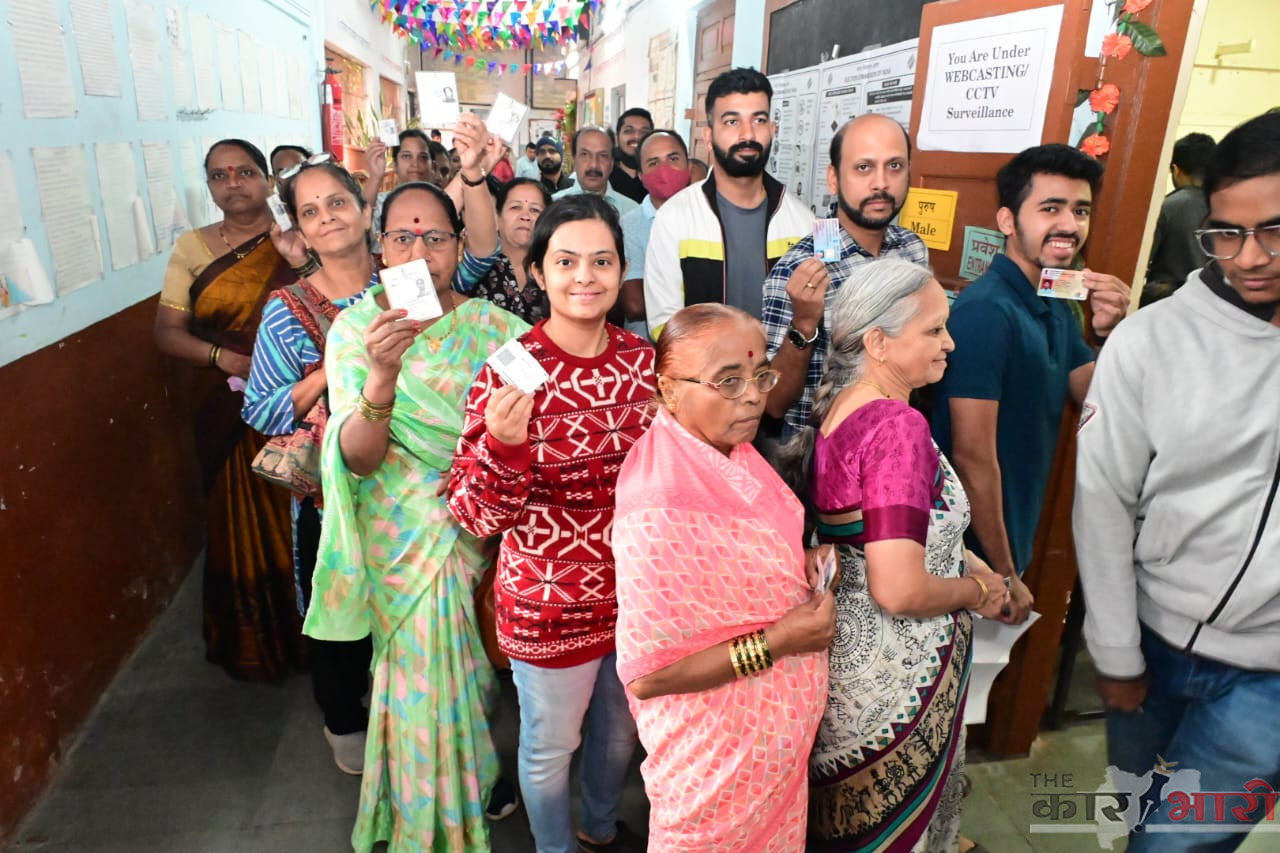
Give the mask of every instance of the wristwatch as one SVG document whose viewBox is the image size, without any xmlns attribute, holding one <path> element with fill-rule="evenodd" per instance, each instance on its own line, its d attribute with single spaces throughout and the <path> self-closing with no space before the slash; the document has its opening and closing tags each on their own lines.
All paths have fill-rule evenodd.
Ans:
<svg viewBox="0 0 1280 853">
<path fill-rule="evenodd" d="M 786 335 L 789 342 L 799 349 L 805 349 L 813 345 L 816 341 L 818 337 L 818 329 L 816 328 L 811 337 L 806 338 L 804 334 L 793 325 L 795 324 L 789 324 Z"/>
</svg>

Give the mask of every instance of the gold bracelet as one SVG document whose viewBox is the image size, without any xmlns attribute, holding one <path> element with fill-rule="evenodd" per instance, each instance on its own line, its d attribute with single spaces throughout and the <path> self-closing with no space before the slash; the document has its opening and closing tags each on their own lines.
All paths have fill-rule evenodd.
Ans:
<svg viewBox="0 0 1280 853">
<path fill-rule="evenodd" d="M 222 350 L 221 345 L 213 344 L 209 354 L 208 362 L 209 366 L 214 368 L 218 368 L 218 359 Z"/>
<path fill-rule="evenodd" d="M 774 663 L 769 645 L 765 633 L 764 629 L 760 629 L 757 633 L 759 647 L 762 651 L 765 664 L 765 668 L 772 668 Z"/>
<path fill-rule="evenodd" d="M 384 404 L 374 404 L 361 392 L 358 397 L 357 408 L 361 417 L 370 422 L 380 422 L 390 419 L 394 407 L 394 401 Z"/>
<path fill-rule="evenodd" d="M 730 658 L 736 677 L 740 679 L 746 676 L 739 654 L 739 638 L 735 637 L 731 642 L 730 651 Z"/>
<path fill-rule="evenodd" d="M 752 674 L 760 672 L 764 670 L 764 665 L 763 654 L 759 647 L 756 634 L 754 632 L 744 636 L 744 642 L 749 651 L 752 667 Z"/>
<path fill-rule="evenodd" d="M 980 600 L 975 610 L 979 609 L 985 604 L 989 594 L 989 589 L 985 583 L 978 577 L 970 574 L 965 576 L 976 582 L 979 587 L 981 592 Z"/>
</svg>

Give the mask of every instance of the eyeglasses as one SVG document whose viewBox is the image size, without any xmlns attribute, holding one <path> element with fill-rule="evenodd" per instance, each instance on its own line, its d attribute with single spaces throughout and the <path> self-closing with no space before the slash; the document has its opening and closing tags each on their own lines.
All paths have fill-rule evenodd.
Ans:
<svg viewBox="0 0 1280 853">
<path fill-rule="evenodd" d="M 1246 239 L 1252 234 L 1263 250 L 1273 257 L 1280 257 L 1280 223 L 1252 228 L 1213 228 L 1196 230 L 1194 234 L 1201 249 L 1210 257 L 1217 260 L 1230 260 L 1236 257 L 1243 249 Z"/>
<path fill-rule="evenodd" d="M 754 383 L 759 393 L 768 393 L 776 386 L 780 378 L 780 372 L 773 369 L 765 369 L 750 377 L 740 376 L 732 376 L 713 382 L 693 378 L 677 377 L 669 377 L 677 381 L 691 382 L 713 388 L 725 399 L 737 399 L 745 393 L 750 383 Z"/>
<path fill-rule="evenodd" d="M 280 180 L 287 180 L 298 174 L 305 167 L 320 165 L 333 159 L 331 153 L 327 152 L 319 152 L 298 163 L 281 170 L 278 175 Z"/>
<path fill-rule="evenodd" d="M 382 232 L 383 244 L 389 243 L 400 248 L 411 250 L 416 240 L 420 237 L 428 250 L 439 250 L 448 246 L 459 237 L 457 233 L 435 229 L 420 233 L 408 230 L 399 229 Z"/>
</svg>

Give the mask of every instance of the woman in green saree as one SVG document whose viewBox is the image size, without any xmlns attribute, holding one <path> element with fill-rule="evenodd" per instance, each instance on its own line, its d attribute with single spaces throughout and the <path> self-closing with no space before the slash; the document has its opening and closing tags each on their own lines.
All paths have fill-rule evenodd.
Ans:
<svg viewBox="0 0 1280 853">
<path fill-rule="evenodd" d="M 481 540 L 464 531 L 451 516 L 442 493 L 461 430 L 465 394 L 482 363 L 505 342 L 529 329 L 523 321 L 484 300 L 467 300 L 452 287 L 462 247 L 462 223 L 451 200 L 435 186 L 415 182 L 397 188 L 387 198 L 378 225 L 388 266 L 425 258 L 444 316 L 420 325 L 390 307 L 381 284 L 336 319 L 330 331 L 326 354 L 331 414 L 324 441 L 322 473 L 326 507 L 306 634 L 325 640 L 354 639 L 372 632 L 374 649 L 370 717 L 360 804 L 352 839 L 355 851 L 368 851 L 381 840 L 393 850 L 481 851 L 490 849 L 483 804 L 500 771 L 485 713 L 496 696 L 496 680 L 486 659 L 472 598 L 486 564 Z M 492 204 L 482 182 L 466 189 L 467 202 L 493 222 Z"/>
</svg>

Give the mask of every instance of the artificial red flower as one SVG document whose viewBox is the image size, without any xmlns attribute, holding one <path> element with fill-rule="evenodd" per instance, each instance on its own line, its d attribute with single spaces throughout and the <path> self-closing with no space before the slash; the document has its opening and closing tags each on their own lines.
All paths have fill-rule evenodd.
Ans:
<svg viewBox="0 0 1280 853">
<path fill-rule="evenodd" d="M 1096 113 L 1111 114 L 1117 106 L 1120 96 L 1120 90 L 1115 84 L 1107 83 L 1092 92 L 1089 97 L 1090 108 Z"/>
<path fill-rule="evenodd" d="M 1107 154 L 1111 147 L 1111 143 L 1107 137 L 1099 133 L 1095 133 L 1082 140 L 1079 147 L 1085 153 L 1095 158 L 1099 158 Z"/>
<path fill-rule="evenodd" d="M 1135 14 L 1141 12 L 1151 5 L 1154 0 L 1126 0 L 1122 9 L 1122 13 Z"/>
<path fill-rule="evenodd" d="M 1101 48 L 1103 55 L 1121 60 L 1132 50 L 1133 46 L 1132 40 L 1127 36 L 1116 33 L 1112 33 L 1104 37 Z"/>
</svg>

